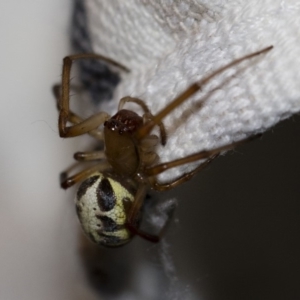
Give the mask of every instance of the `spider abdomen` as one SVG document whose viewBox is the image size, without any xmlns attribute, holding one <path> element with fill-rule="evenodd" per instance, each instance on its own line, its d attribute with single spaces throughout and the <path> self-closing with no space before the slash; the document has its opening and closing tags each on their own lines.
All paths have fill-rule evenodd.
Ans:
<svg viewBox="0 0 300 300">
<path fill-rule="evenodd" d="M 130 241 L 132 235 L 126 227 L 126 219 L 127 211 L 134 199 L 133 194 L 116 180 L 101 173 L 96 173 L 81 183 L 78 190 L 76 200 L 76 208 L 79 219 L 85 234 L 95 243 L 113 247 L 116 246 L 120 246 Z"/>
</svg>

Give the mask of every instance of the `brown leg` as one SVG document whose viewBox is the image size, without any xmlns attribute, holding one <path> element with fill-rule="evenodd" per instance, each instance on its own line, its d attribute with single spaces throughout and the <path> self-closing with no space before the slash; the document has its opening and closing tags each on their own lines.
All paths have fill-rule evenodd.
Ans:
<svg viewBox="0 0 300 300">
<path fill-rule="evenodd" d="M 238 146 L 261 136 L 260 134 L 233 143 L 229 145 L 227 145 L 210 150 L 205 151 L 201 151 L 197 153 L 187 156 L 183 158 L 177 159 L 166 163 L 162 163 L 158 165 L 149 168 L 145 170 L 145 174 L 149 176 L 154 176 L 159 174 L 169 169 L 189 163 L 197 161 L 202 159 L 206 159 L 213 156 L 218 155 L 220 152 L 232 149 Z"/>
<path fill-rule="evenodd" d="M 160 132 L 161 142 L 161 143 L 164 147 L 166 145 L 167 137 L 165 128 L 163 123 L 161 122 L 158 123 L 158 124 Z M 147 123 L 152 121 L 154 117 L 150 112 L 146 113 L 145 112 L 144 116 L 143 116 Z"/>
<path fill-rule="evenodd" d="M 69 177 L 63 181 L 61 183 L 61 187 L 65 189 L 69 188 L 70 187 L 79 182 L 84 180 L 90 176 L 94 173 L 98 171 L 103 171 L 109 168 L 109 165 L 107 161 L 104 161 L 82 171 L 74 175 Z"/>
<path fill-rule="evenodd" d="M 121 98 L 119 102 L 118 109 L 119 110 L 121 110 L 127 102 L 130 102 L 135 103 L 141 107 L 143 109 L 144 113 L 149 112 L 150 112 L 150 110 L 143 100 L 133 97 L 127 96 L 122 98 Z"/>
<path fill-rule="evenodd" d="M 133 234 L 138 235 L 143 238 L 149 241 L 157 243 L 160 240 L 164 233 L 168 222 L 165 223 L 158 234 L 158 235 L 151 234 L 142 230 L 138 228 L 139 215 L 144 201 L 147 190 L 147 185 L 140 185 L 135 196 L 135 199 L 133 204 L 129 212 L 126 225 L 127 227 Z"/>
<path fill-rule="evenodd" d="M 59 104 L 59 100 L 61 96 L 61 85 L 59 84 L 57 84 L 53 86 L 53 93 L 57 101 L 57 107 L 60 112 Z M 83 119 L 78 116 L 78 115 L 74 113 L 70 110 L 69 113 L 69 119 L 68 121 L 73 124 L 78 124 L 83 122 Z M 94 130 L 89 131 L 88 134 L 97 139 L 102 141 L 103 139 L 103 134 L 101 130 L 94 129 Z"/>
<path fill-rule="evenodd" d="M 66 181 L 69 176 L 70 173 L 79 167 L 83 165 L 82 164 L 81 162 L 76 162 L 74 163 L 69 167 L 67 169 L 60 173 L 60 184 L 61 184 L 65 181 Z"/>
<path fill-rule="evenodd" d="M 137 132 L 136 136 L 138 139 L 142 139 L 149 134 L 153 127 L 160 123 L 168 114 L 197 92 L 207 83 L 213 78 L 227 69 L 244 61 L 251 58 L 267 52 L 271 50 L 273 46 L 268 47 L 254 53 L 245 56 L 235 60 L 232 62 L 218 69 L 211 74 L 205 77 L 199 81 L 194 83 L 190 86 L 170 103 L 162 110 L 156 115 L 154 117 L 151 121 L 143 125 Z"/>
<path fill-rule="evenodd" d="M 106 157 L 104 151 L 92 151 L 90 152 L 78 152 L 74 154 L 74 159 L 78 161 L 91 161 L 105 159 Z"/>
<path fill-rule="evenodd" d="M 62 86 L 62 95 L 58 98 L 59 114 L 59 132 L 61 137 L 72 137 L 84 134 L 89 132 L 95 129 L 106 121 L 109 117 L 108 113 L 102 112 L 98 113 L 84 120 L 77 124 L 71 126 L 67 126 L 67 123 L 70 119 L 69 99 L 70 87 L 70 74 L 72 62 L 79 59 L 101 59 L 106 61 L 113 65 L 118 67 L 128 72 L 127 68 L 108 58 L 99 55 L 93 54 L 79 54 L 70 56 L 64 58 L 63 63 Z"/>
<path fill-rule="evenodd" d="M 118 110 L 121 110 L 125 104 L 125 103 L 130 102 L 132 102 L 138 104 L 143 110 L 145 114 L 144 117 L 145 118 L 147 122 L 152 121 L 154 117 L 150 111 L 150 110 L 143 100 L 139 99 L 140 98 L 135 98 L 127 96 L 128 97 L 124 97 L 120 100 Z M 161 144 L 164 145 L 166 144 L 166 139 L 167 137 L 165 128 L 163 123 L 162 122 L 158 122 L 157 125 L 159 126 L 161 139 Z"/>
<path fill-rule="evenodd" d="M 174 180 L 167 183 L 159 183 L 156 178 L 152 181 L 151 182 L 151 187 L 156 190 L 160 191 L 164 191 L 169 190 L 191 179 L 194 175 L 202 170 L 218 156 L 218 154 L 216 154 L 210 157 L 204 162 L 199 166 L 193 170 L 187 173 L 186 173 L 179 177 Z"/>
</svg>

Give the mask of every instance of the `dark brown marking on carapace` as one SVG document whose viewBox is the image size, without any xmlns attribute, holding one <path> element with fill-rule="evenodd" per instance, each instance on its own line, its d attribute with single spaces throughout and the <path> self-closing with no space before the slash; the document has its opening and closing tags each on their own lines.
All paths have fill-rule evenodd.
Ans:
<svg viewBox="0 0 300 300">
<path fill-rule="evenodd" d="M 96 191 L 97 201 L 99 206 L 101 210 L 102 211 L 106 212 L 109 211 L 114 208 L 114 207 L 116 203 L 116 197 L 112 187 L 108 179 L 107 178 L 103 178 L 100 182 L 98 186 Z"/>
<path fill-rule="evenodd" d="M 97 217 L 102 223 L 103 228 L 102 231 L 105 232 L 114 232 L 124 228 L 124 226 L 122 225 L 118 225 L 111 217 L 105 216 L 97 216 Z"/>
<path fill-rule="evenodd" d="M 118 134 L 128 133 L 132 134 L 134 132 L 138 129 L 143 125 L 143 118 L 134 112 L 129 110 L 123 109 L 119 111 L 107 121 L 104 124 L 104 126 L 113 131 L 117 131 L 120 133 Z"/>
<path fill-rule="evenodd" d="M 88 188 L 89 188 L 99 179 L 99 175 L 97 175 L 89 178 L 82 182 L 82 183 L 79 187 L 77 194 L 77 200 L 80 201 L 80 200 L 85 194 Z"/>
</svg>

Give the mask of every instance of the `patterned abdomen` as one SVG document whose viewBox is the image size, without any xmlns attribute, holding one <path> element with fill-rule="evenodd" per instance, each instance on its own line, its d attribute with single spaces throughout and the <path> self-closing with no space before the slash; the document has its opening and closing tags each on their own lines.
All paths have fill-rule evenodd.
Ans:
<svg viewBox="0 0 300 300">
<path fill-rule="evenodd" d="M 84 181 L 83 181 L 78 190 L 76 200 L 76 208 L 79 219 L 85 234 L 95 243 L 113 247 L 122 245 L 130 241 L 132 235 L 125 225 L 128 211 L 134 200 L 134 195 L 127 190 L 124 186 L 114 179 L 101 173 L 96 173 Z"/>
</svg>

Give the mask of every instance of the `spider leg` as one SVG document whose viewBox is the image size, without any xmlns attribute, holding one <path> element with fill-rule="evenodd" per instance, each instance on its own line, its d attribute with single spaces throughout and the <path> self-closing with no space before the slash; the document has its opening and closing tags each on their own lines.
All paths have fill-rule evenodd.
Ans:
<svg viewBox="0 0 300 300">
<path fill-rule="evenodd" d="M 164 234 L 165 231 L 168 223 L 168 221 L 167 221 L 164 225 L 160 230 L 160 231 L 157 235 L 149 233 L 145 231 L 138 228 L 138 224 L 141 208 L 143 204 L 146 194 L 148 186 L 144 184 L 140 184 L 137 190 L 133 204 L 130 209 L 128 215 L 126 226 L 130 231 L 132 234 L 137 235 L 147 240 L 155 243 L 159 242 L 159 241 Z M 170 219 L 170 217 L 169 216 L 168 220 Z"/>
<path fill-rule="evenodd" d="M 167 137 L 167 136 L 164 124 L 161 122 L 158 123 L 158 124 L 160 132 L 161 143 L 164 147 L 166 145 Z M 152 113 L 148 112 L 149 113 L 145 113 L 144 116 L 143 116 L 146 121 L 146 123 L 151 122 L 153 120 L 154 116 L 153 117 Z"/>
<path fill-rule="evenodd" d="M 107 161 L 104 161 L 99 163 L 81 171 L 74 175 L 64 179 L 61 183 L 61 187 L 65 189 L 69 188 L 70 187 L 79 182 L 84 180 L 90 176 L 94 173 L 98 171 L 103 171 L 109 168 L 109 165 Z M 67 172 L 64 172 L 65 177 L 68 177 Z M 73 165 L 76 166 L 76 165 L 77 164 Z"/>
<path fill-rule="evenodd" d="M 80 162 L 75 162 L 65 170 L 64 171 L 60 173 L 60 184 L 66 180 L 71 172 L 75 169 L 76 169 L 81 166 L 82 166 L 82 163 Z"/>
<path fill-rule="evenodd" d="M 74 159 L 78 161 L 91 161 L 105 159 L 106 157 L 104 151 L 91 151 L 89 152 L 78 152 L 74 154 Z"/>
<path fill-rule="evenodd" d="M 135 103 L 141 107 L 145 113 L 148 112 L 150 112 L 150 110 L 144 101 L 138 98 L 127 96 L 122 98 L 121 98 L 119 102 L 118 109 L 119 110 L 121 110 L 127 102 L 130 102 Z"/>
<path fill-rule="evenodd" d="M 69 168 L 64 171 L 60 173 L 60 181 L 61 185 L 65 185 L 65 183 L 63 182 L 69 181 L 69 174 L 77 168 L 82 166 L 82 162 L 90 162 L 92 161 L 105 159 L 105 156 L 104 151 L 93 151 L 89 152 L 78 152 L 74 154 L 74 157 L 77 162 L 73 163 Z M 70 186 L 66 187 L 67 188 Z"/>
<path fill-rule="evenodd" d="M 59 84 L 57 84 L 53 86 L 53 93 L 57 101 L 57 108 L 60 112 L 59 103 L 59 99 L 61 96 L 61 85 Z M 74 124 L 78 124 L 83 122 L 83 119 L 81 118 L 76 114 L 70 110 L 69 111 L 69 122 Z M 103 139 L 103 134 L 101 130 L 100 130 L 95 129 L 88 132 L 89 135 L 97 139 L 102 141 Z M 77 86 L 76 89 L 79 89 Z M 74 88 L 74 86 L 71 87 Z"/>
<path fill-rule="evenodd" d="M 185 173 L 181 176 L 172 181 L 166 183 L 162 183 L 158 182 L 156 178 L 150 180 L 151 187 L 156 190 L 160 191 L 164 191 L 172 189 L 177 186 L 191 179 L 194 175 L 202 170 L 208 165 L 217 157 L 218 157 L 218 154 L 215 154 L 207 159 L 207 160 L 193 170 L 187 173 Z"/>
<path fill-rule="evenodd" d="M 201 80 L 192 84 L 183 92 L 172 101 L 163 109 L 156 115 L 155 115 L 151 121 L 146 123 L 138 130 L 136 134 L 136 138 L 141 139 L 148 135 L 153 128 L 155 126 L 159 123 L 172 111 L 193 95 L 203 87 L 207 83 L 213 78 L 227 69 L 242 62 L 246 60 L 267 52 L 271 50 L 274 46 L 270 46 L 263 49 L 235 60 L 228 64 L 218 69 L 209 75 L 205 77 Z"/>
<path fill-rule="evenodd" d="M 132 102 L 138 104 L 143 110 L 145 114 L 144 115 L 146 122 L 152 121 L 154 117 L 151 112 L 147 105 L 146 105 L 144 101 L 138 98 L 128 96 L 120 99 L 118 110 L 121 110 L 125 104 L 125 103 L 130 102 Z M 159 126 L 161 140 L 161 144 L 164 145 L 166 144 L 166 139 L 167 137 L 165 128 L 164 124 L 160 121 L 155 125 Z"/>
<path fill-rule="evenodd" d="M 220 152 L 230 150 L 238 146 L 261 136 L 261 134 L 258 134 L 239 141 L 210 150 L 206 150 L 186 156 L 186 157 L 178 159 L 168 162 L 159 164 L 155 166 L 148 168 L 145 170 L 145 174 L 149 176 L 154 176 L 159 174 L 169 169 L 189 163 L 197 161 L 202 159 L 206 159 L 216 155 L 220 154 Z"/>
<path fill-rule="evenodd" d="M 75 124 L 71 126 L 67 126 L 67 122 L 70 121 L 69 97 L 70 89 L 70 74 L 71 68 L 73 61 L 80 59 L 100 59 L 105 61 L 109 63 L 114 66 L 118 67 L 123 70 L 128 72 L 128 69 L 122 65 L 110 59 L 100 55 L 92 54 L 79 54 L 75 55 L 64 57 L 63 63 L 62 86 L 62 93 L 61 97 L 58 97 L 59 117 L 59 132 L 61 137 L 72 137 L 84 134 L 89 132 L 95 129 L 106 121 L 109 117 L 108 113 L 102 112 L 95 114 L 90 117 Z"/>
</svg>

